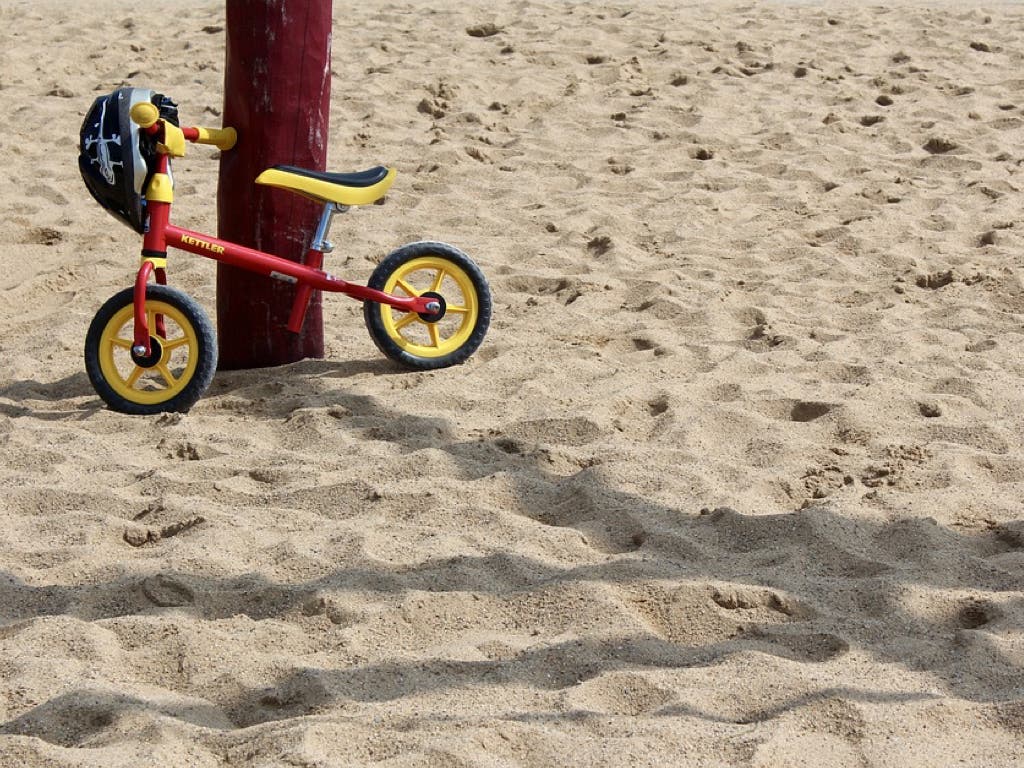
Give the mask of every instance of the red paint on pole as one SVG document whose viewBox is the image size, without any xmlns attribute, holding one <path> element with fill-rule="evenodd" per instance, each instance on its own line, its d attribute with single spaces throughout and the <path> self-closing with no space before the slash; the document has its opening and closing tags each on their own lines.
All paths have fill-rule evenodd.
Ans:
<svg viewBox="0 0 1024 768">
<path fill-rule="evenodd" d="M 240 137 L 235 149 L 222 155 L 218 195 L 218 237 L 300 262 L 308 247 L 320 213 L 321 206 L 294 193 L 254 184 L 255 177 L 267 167 L 282 164 L 321 170 L 326 168 L 330 99 L 331 0 L 228 0 L 226 7 L 226 53 L 224 125 L 235 126 Z M 324 355 L 323 326 L 319 292 L 314 292 L 302 331 L 295 335 L 286 329 L 296 288 L 292 285 L 221 263 L 217 275 L 217 306 L 220 368 L 229 369 L 271 366 Z"/>
</svg>

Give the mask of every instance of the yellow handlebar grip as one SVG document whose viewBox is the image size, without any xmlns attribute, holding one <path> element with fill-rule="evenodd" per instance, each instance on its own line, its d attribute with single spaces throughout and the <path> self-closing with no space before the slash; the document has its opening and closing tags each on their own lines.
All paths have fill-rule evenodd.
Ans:
<svg viewBox="0 0 1024 768">
<path fill-rule="evenodd" d="M 148 128 L 155 124 L 159 118 L 159 111 L 157 107 L 151 103 L 147 102 L 139 102 L 132 107 L 130 113 L 131 119 L 138 125 L 143 128 Z"/>
<path fill-rule="evenodd" d="M 197 129 L 199 133 L 198 143 L 214 145 L 222 151 L 227 151 L 234 147 L 237 141 L 237 133 L 235 129 L 230 127 L 217 129 L 201 127 Z"/>
</svg>

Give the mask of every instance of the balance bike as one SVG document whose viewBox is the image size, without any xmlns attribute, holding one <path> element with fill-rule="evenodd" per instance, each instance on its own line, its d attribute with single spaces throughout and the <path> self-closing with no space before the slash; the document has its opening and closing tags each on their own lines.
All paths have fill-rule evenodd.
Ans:
<svg viewBox="0 0 1024 768">
<path fill-rule="evenodd" d="M 204 310 L 188 294 L 167 285 L 167 250 L 170 246 L 295 285 L 295 294 L 287 326 L 292 333 L 300 332 L 313 291 L 342 293 L 363 302 L 364 321 L 372 339 L 384 355 L 410 369 L 431 370 L 462 363 L 476 351 L 488 330 L 493 306 L 489 287 L 480 269 L 466 254 L 451 245 L 435 242 L 410 243 L 389 254 L 374 270 L 365 286 L 343 280 L 322 270 L 324 256 L 333 248 L 327 239 L 333 215 L 380 200 L 392 185 L 396 171 L 380 166 L 358 173 L 327 173 L 286 166 L 267 168 L 255 182 L 289 190 L 321 202 L 322 214 L 303 264 L 170 224 L 173 191 L 170 173 L 171 158 L 184 156 L 186 141 L 231 149 L 237 138 L 234 130 L 178 126 L 176 105 L 167 98 L 143 89 L 124 88 L 98 99 L 83 125 L 80 169 L 93 195 L 108 211 L 143 234 L 142 260 L 133 285 L 107 300 L 92 319 L 86 338 L 84 355 L 87 374 L 97 393 L 112 410 L 139 415 L 188 410 L 206 391 L 218 366 L 215 330 Z"/>
</svg>

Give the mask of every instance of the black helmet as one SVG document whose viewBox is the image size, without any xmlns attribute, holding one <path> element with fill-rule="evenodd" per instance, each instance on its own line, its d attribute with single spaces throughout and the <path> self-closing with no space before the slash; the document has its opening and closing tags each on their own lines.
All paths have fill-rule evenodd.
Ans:
<svg viewBox="0 0 1024 768">
<path fill-rule="evenodd" d="M 150 176 L 155 167 L 156 150 L 154 140 L 139 131 L 138 127 L 130 118 L 130 110 L 137 103 L 150 102 L 159 107 L 161 116 L 177 125 L 177 111 L 173 102 L 149 89 L 124 87 L 95 100 L 82 125 L 80 136 L 79 168 L 86 186 L 97 201 L 113 215 L 140 233 L 144 233 L 146 222 L 144 192 Z"/>
</svg>

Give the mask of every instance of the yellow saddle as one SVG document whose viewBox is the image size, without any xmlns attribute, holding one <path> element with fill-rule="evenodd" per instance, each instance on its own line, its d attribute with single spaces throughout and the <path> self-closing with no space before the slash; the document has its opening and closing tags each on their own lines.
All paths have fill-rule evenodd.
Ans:
<svg viewBox="0 0 1024 768">
<path fill-rule="evenodd" d="M 293 191 L 319 202 L 330 202 L 346 206 L 352 206 L 372 204 L 384 196 L 392 184 L 395 176 L 395 170 L 380 166 L 356 173 L 335 173 L 314 171 L 291 166 L 278 165 L 264 171 L 256 178 L 256 183 Z"/>
</svg>

